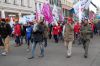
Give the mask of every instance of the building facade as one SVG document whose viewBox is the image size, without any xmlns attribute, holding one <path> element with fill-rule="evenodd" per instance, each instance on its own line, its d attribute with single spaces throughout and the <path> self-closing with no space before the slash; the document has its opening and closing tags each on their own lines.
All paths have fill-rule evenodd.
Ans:
<svg viewBox="0 0 100 66">
<path fill-rule="evenodd" d="M 70 15 L 69 9 L 70 10 L 73 6 L 73 2 L 69 0 L 61 0 L 62 7 L 63 15 L 66 17 Z"/>
<path fill-rule="evenodd" d="M 49 1 L 52 11 L 55 4 L 57 6 L 58 14 L 59 15 L 60 15 L 61 9 L 61 0 L 49 0 Z"/>
<path fill-rule="evenodd" d="M 0 0 L 0 17 L 3 18 L 12 16 L 16 17 L 20 17 L 25 15 L 29 15 L 33 13 L 34 13 L 35 9 L 35 1 L 33 0 Z"/>
</svg>

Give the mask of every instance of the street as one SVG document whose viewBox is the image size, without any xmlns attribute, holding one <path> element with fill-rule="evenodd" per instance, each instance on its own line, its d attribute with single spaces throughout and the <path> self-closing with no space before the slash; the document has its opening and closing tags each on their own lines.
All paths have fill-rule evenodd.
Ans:
<svg viewBox="0 0 100 66">
<path fill-rule="evenodd" d="M 26 59 L 31 56 L 31 52 L 27 52 L 26 50 L 27 46 L 25 44 L 19 47 L 14 47 L 14 41 L 11 41 L 11 48 L 9 54 L 6 56 L 1 56 L 0 54 L 0 66 L 100 66 L 100 45 L 99 41 L 100 43 L 100 38 L 99 36 L 95 36 L 92 40 L 91 38 L 91 41 L 89 49 L 89 56 L 86 60 L 83 55 L 84 55 L 84 51 L 82 47 L 82 45 L 76 45 L 78 44 L 73 45 L 72 56 L 71 58 L 66 58 L 66 48 L 65 48 L 63 43 L 62 41 L 57 44 L 52 41 L 54 40 L 49 40 L 48 42 L 48 46 L 45 51 L 45 56 L 44 58 L 40 58 L 38 57 L 39 55 L 39 46 L 37 46 L 35 58 L 30 60 L 31 59 Z"/>
</svg>

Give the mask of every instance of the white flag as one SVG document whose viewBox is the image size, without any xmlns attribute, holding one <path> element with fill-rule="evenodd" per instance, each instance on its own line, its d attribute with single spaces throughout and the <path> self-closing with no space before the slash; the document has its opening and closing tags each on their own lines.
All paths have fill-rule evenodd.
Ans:
<svg viewBox="0 0 100 66">
<path fill-rule="evenodd" d="M 79 16 L 79 21 L 81 21 L 84 16 L 83 17 L 84 12 L 83 14 L 84 10 L 84 9 L 88 9 L 88 8 L 90 4 L 91 0 L 80 0 L 79 2 L 75 4 L 73 8 L 74 8 L 75 12 L 75 13 L 77 16 L 78 18 Z"/>
</svg>

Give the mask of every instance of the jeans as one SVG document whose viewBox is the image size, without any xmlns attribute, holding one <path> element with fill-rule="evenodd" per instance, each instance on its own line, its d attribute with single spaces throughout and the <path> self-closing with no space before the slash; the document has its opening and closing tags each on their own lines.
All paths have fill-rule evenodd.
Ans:
<svg viewBox="0 0 100 66">
<path fill-rule="evenodd" d="M 44 47 L 47 47 L 47 38 L 44 38 Z"/>
<path fill-rule="evenodd" d="M 98 30 L 98 34 L 100 37 L 100 30 Z"/>
<path fill-rule="evenodd" d="M 72 47 L 73 41 L 66 42 L 65 40 L 65 45 L 67 49 L 67 56 L 71 56 L 72 52 Z"/>
<path fill-rule="evenodd" d="M 22 36 L 20 37 L 21 41 L 21 44 L 23 44 L 23 42 L 24 36 Z"/>
<path fill-rule="evenodd" d="M 93 38 L 93 32 L 92 32 L 90 37 Z"/>
<path fill-rule="evenodd" d="M 50 31 L 48 37 L 49 35 L 49 39 L 53 38 L 52 37 L 52 35 Z"/>
<path fill-rule="evenodd" d="M 17 42 L 15 43 L 20 45 L 20 36 L 16 36 L 15 42 Z"/>
<path fill-rule="evenodd" d="M 54 35 L 55 42 L 58 43 L 58 35 Z"/>
<path fill-rule="evenodd" d="M 44 56 L 44 46 L 42 42 L 39 42 L 40 50 L 41 51 L 40 55 L 43 56 Z M 32 56 L 34 57 L 36 46 L 38 42 L 33 42 L 32 47 Z"/>
<path fill-rule="evenodd" d="M 86 40 L 82 40 L 83 46 L 85 53 L 85 54 L 83 55 L 88 56 L 88 51 L 90 40 L 88 39 Z"/>
</svg>

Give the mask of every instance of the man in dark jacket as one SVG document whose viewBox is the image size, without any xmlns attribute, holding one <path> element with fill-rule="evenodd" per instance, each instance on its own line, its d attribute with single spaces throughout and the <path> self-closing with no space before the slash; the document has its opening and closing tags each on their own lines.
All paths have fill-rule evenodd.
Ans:
<svg viewBox="0 0 100 66">
<path fill-rule="evenodd" d="M 12 31 L 11 26 L 4 20 L 6 19 L 2 19 L 2 22 L 0 26 L 0 34 L 3 40 L 4 44 L 4 49 L 5 51 L 1 54 L 6 55 L 8 53 L 9 49 L 10 44 L 9 46 L 10 36 Z"/>
<path fill-rule="evenodd" d="M 43 42 L 43 37 L 44 29 L 41 24 L 41 21 L 39 24 L 35 23 L 33 29 L 33 43 L 34 43 L 32 47 L 32 57 L 28 58 L 29 59 L 33 59 L 34 58 L 34 54 L 37 43 L 39 43 L 40 48 L 41 52 L 39 57 L 44 57 L 44 46 L 42 42 Z"/>
<path fill-rule="evenodd" d="M 96 25 L 98 34 L 99 36 L 100 34 L 100 19 Z"/>
</svg>

